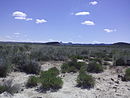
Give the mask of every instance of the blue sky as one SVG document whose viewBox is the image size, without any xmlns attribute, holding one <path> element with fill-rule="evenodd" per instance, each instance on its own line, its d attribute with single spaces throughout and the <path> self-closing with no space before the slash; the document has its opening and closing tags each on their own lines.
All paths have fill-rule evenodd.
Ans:
<svg viewBox="0 0 130 98">
<path fill-rule="evenodd" d="M 0 0 L 0 41 L 16 41 L 37 42 L 58 41 L 66 42 L 83 43 L 110 43 L 122 41 L 125 42 L 130 42 L 130 8 L 129 3 L 130 5 L 130 0 Z"/>
</svg>

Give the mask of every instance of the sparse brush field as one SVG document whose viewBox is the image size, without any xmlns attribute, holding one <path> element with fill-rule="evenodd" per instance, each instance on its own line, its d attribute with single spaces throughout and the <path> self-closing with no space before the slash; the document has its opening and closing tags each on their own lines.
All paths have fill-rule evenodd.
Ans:
<svg viewBox="0 0 130 98">
<path fill-rule="evenodd" d="M 0 98 L 67 98 L 65 97 L 72 98 L 130 98 L 130 59 L 130 45 L 52 45 L 24 43 L 0 43 Z"/>
</svg>

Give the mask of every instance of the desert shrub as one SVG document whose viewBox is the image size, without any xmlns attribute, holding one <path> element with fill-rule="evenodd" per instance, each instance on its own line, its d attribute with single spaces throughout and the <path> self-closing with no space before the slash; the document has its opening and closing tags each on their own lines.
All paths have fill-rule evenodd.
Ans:
<svg viewBox="0 0 130 98">
<path fill-rule="evenodd" d="M 102 65 L 95 62 L 90 62 L 87 67 L 87 70 L 88 72 L 97 73 L 103 72 L 103 66 Z"/>
<path fill-rule="evenodd" d="M 48 71 L 54 75 L 56 76 L 59 75 L 59 70 L 55 67 L 51 68 L 48 70 Z"/>
<path fill-rule="evenodd" d="M 93 58 L 89 60 L 91 61 L 89 62 L 95 62 L 101 64 L 102 64 L 102 59 L 100 58 Z"/>
<path fill-rule="evenodd" d="M 107 62 L 104 62 L 104 65 L 111 65 Z"/>
<path fill-rule="evenodd" d="M 86 56 L 78 55 L 70 57 L 73 59 L 73 58 L 78 59 L 83 59 L 88 58 Z"/>
<path fill-rule="evenodd" d="M 104 61 L 112 61 L 112 58 L 111 58 L 107 56 L 104 58 Z"/>
<path fill-rule="evenodd" d="M 19 53 L 15 54 L 12 58 L 12 63 L 16 65 L 16 67 L 18 65 L 23 65 L 26 61 L 28 59 L 26 54 L 24 53 Z M 18 66 L 18 68 L 19 67 L 21 66 Z"/>
<path fill-rule="evenodd" d="M 11 65 L 10 61 L 7 61 L 7 59 L 3 60 L 2 58 L 0 61 L 0 77 L 6 77 L 8 73 L 11 69 Z"/>
<path fill-rule="evenodd" d="M 39 78 L 34 76 L 30 76 L 27 82 L 26 86 L 29 87 L 33 87 L 37 86 L 38 81 L 39 83 Z"/>
<path fill-rule="evenodd" d="M 19 90 L 19 85 L 15 84 L 13 86 L 12 81 L 13 80 L 7 80 L 9 81 L 5 81 L 1 86 L 0 84 L 0 93 L 2 93 L 6 91 L 7 92 L 13 95 L 13 94 L 18 92 Z"/>
<path fill-rule="evenodd" d="M 124 66 L 125 64 L 124 60 L 121 58 L 120 58 L 116 60 L 116 66 Z"/>
<path fill-rule="evenodd" d="M 63 82 L 61 78 L 60 77 L 50 76 L 49 74 L 49 76 L 41 78 L 41 82 L 42 86 L 41 88 L 46 91 L 47 90 L 57 90 L 61 88 L 63 84 Z"/>
<path fill-rule="evenodd" d="M 0 94 L 6 91 L 6 87 L 1 85 L 0 86 Z"/>
<path fill-rule="evenodd" d="M 61 71 L 62 73 L 69 72 L 67 73 L 71 72 L 75 72 L 79 71 L 81 67 L 87 65 L 83 62 L 77 62 L 77 59 L 76 61 L 75 59 L 71 61 L 63 64 L 61 66 Z"/>
<path fill-rule="evenodd" d="M 40 81 L 42 85 L 42 87 L 41 87 L 44 91 L 51 90 L 57 90 L 61 88 L 63 84 L 63 82 L 61 78 L 56 76 L 59 74 L 59 71 L 57 71 L 58 69 L 57 70 L 54 66 L 54 68 L 52 68 L 47 71 L 42 71 L 40 75 Z"/>
<path fill-rule="evenodd" d="M 52 77 L 50 76 L 55 76 L 55 78 L 58 74 L 59 76 L 59 71 L 56 67 L 52 67 L 54 68 L 51 68 L 46 71 L 41 71 L 40 76 L 42 78 L 49 76 Z"/>
<path fill-rule="evenodd" d="M 124 81 L 130 81 L 130 68 L 127 68 L 125 72 L 125 74 L 123 78 L 121 79 Z"/>
<path fill-rule="evenodd" d="M 79 73 L 85 73 L 87 70 L 87 66 L 82 66 L 80 69 Z"/>
<path fill-rule="evenodd" d="M 23 68 L 23 71 L 29 74 L 39 74 L 41 67 L 37 62 L 32 60 L 27 60 L 29 61 L 25 62 L 25 65 L 24 63 L 22 70 Z"/>
<path fill-rule="evenodd" d="M 41 67 L 35 60 L 32 60 L 28 59 L 28 57 L 27 56 L 23 54 L 18 54 L 20 55 L 16 55 L 13 59 L 13 64 L 15 64 L 15 68 L 14 69 L 18 71 L 25 72 L 28 74 L 39 74 Z"/>
<path fill-rule="evenodd" d="M 90 75 L 89 75 L 84 72 L 80 72 L 77 78 L 77 86 L 83 88 L 90 88 L 94 87 L 95 83 L 95 82 L 94 78 Z"/>
<path fill-rule="evenodd" d="M 65 63 L 61 65 L 61 72 L 64 73 L 69 72 L 69 65 L 66 63 Z"/>
<path fill-rule="evenodd" d="M 104 58 L 106 55 L 105 51 L 101 51 L 103 52 L 97 52 L 93 54 L 98 58 Z"/>
</svg>

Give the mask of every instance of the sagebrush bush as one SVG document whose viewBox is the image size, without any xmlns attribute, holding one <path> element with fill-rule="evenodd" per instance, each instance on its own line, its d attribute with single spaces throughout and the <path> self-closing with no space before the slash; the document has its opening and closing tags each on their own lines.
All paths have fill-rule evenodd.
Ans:
<svg viewBox="0 0 130 98">
<path fill-rule="evenodd" d="M 121 58 L 120 58 L 116 60 L 116 66 L 124 66 L 125 65 L 125 61 Z"/>
<path fill-rule="evenodd" d="M 24 54 L 18 54 L 20 55 L 16 55 L 13 59 L 13 64 L 15 64 L 15 69 L 18 71 L 26 72 L 28 74 L 39 74 L 41 67 L 38 62 L 34 61 L 36 60 L 31 60 Z"/>
<path fill-rule="evenodd" d="M 77 78 L 77 86 L 83 88 L 90 88 L 94 87 L 95 83 L 95 82 L 94 78 L 90 75 L 89 75 L 84 72 L 80 72 Z"/>
<path fill-rule="evenodd" d="M 4 60 L 0 60 L 0 77 L 6 77 L 9 72 L 11 69 L 11 63 L 8 61 Z"/>
<path fill-rule="evenodd" d="M 30 76 L 27 82 L 26 86 L 29 87 L 33 87 L 37 86 L 38 81 L 39 83 L 39 78 L 34 76 Z"/>
<path fill-rule="evenodd" d="M 28 58 L 26 54 L 24 53 L 15 53 L 17 54 L 13 55 L 12 59 L 12 63 L 16 65 L 16 67 L 20 68 L 21 66 L 19 65 L 23 65 L 26 61 Z"/>
<path fill-rule="evenodd" d="M 23 71 L 29 74 L 39 74 L 41 69 L 41 65 L 40 67 L 39 63 L 36 63 L 38 62 L 31 60 L 29 60 L 25 62 L 25 65 L 24 63 L 22 70 L 23 68 Z"/>
<path fill-rule="evenodd" d="M 6 91 L 7 92 L 13 95 L 14 93 L 18 93 L 19 89 L 19 85 L 15 84 L 13 86 L 12 81 L 13 80 L 7 80 L 9 81 L 5 81 L 1 86 L 0 84 L 0 93 L 2 93 Z"/>
<path fill-rule="evenodd" d="M 95 62 L 90 62 L 87 67 L 87 70 L 88 72 L 97 73 L 103 72 L 103 66 L 102 65 Z"/>
</svg>

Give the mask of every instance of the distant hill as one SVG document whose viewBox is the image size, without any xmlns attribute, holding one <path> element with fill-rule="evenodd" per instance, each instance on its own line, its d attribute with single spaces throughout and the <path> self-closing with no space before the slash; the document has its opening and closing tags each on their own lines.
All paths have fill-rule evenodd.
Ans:
<svg viewBox="0 0 130 98">
<path fill-rule="evenodd" d="M 117 43 L 112 44 L 114 45 L 118 45 L 122 46 L 126 45 L 130 45 L 130 43 L 121 42 L 117 42 Z"/>
<path fill-rule="evenodd" d="M 110 45 L 115 46 L 130 46 L 130 43 L 120 42 L 115 43 L 111 44 L 100 43 L 98 44 L 88 44 L 74 43 L 70 42 L 66 43 L 58 42 L 48 42 L 44 43 L 40 42 L 8 42 L 0 41 L 0 44 L 29 44 L 42 45 L 64 45 L 77 46 L 112 46 Z"/>
<path fill-rule="evenodd" d="M 46 42 L 48 43 L 44 43 L 42 44 L 51 45 L 61 45 L 61 43 L 59 42 Z"/>
</svg>

